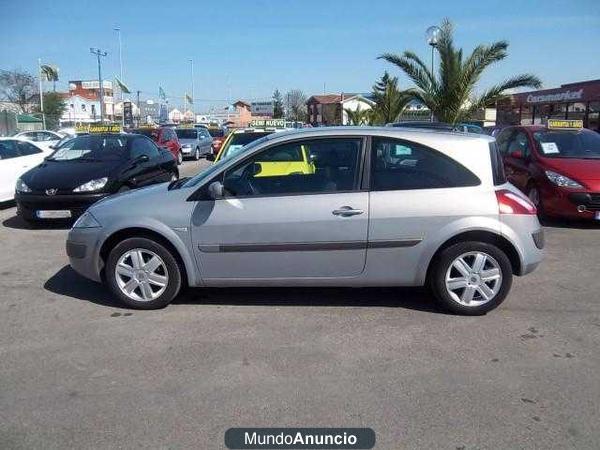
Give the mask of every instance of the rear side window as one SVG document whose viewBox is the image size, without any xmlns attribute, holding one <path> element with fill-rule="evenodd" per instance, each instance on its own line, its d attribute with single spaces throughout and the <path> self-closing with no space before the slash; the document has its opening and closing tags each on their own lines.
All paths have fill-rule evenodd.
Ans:
<svg viewBox="0 0 600 450">
<path fill-rule="evenodd" d="M 493 181 L 496 186 L 506 183 L 507 181 L 504 169 L 503 160 L 499 150 L 496 142 L 489 142 L 490 151 L 490 155 L 493 177 Z"/>
<path fill-rule="evenodd" d="M 371 190 L 377 191 L 427 189 L 474 186 L 481 184 L 478 177 L 456 161 L 432 149 L 416 143 L 402 140 L 386 138 L 374 138 L 371 155 Z"/>
</svg>

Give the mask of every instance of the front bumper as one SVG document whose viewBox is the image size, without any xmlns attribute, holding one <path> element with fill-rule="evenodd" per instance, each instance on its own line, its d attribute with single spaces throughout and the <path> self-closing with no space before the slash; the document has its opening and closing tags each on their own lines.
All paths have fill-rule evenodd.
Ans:
<svg viewBox="0 0 600 450">
<path fill-rule="evenodd" d="M 541 188 L 540 192 L 544 213 L 549 216 L 556 217 L 562 217 L 572 219 L 580 219 L 595 220 L 596 212 L 600 211 L 600 192 L 573 191 L 568 189 L 545 185 Z"/>
<path fill-rule="evenodd" d="M 194 152 L 195 148 L 191 147 L 182 147 L 181 150 L 183 155 L 188 156 L 192 154 Z"/>
<path fill-rule="evenodd" d="M 103 267 L 102 259 L 99 257 L 102 228 L 76 228 L 70 230 L 66 243 L 66 251 L 69 258 L 69 263 L 74 270 L 81 275 L 96 282 L 102 282 L 101 275 Z"/>
<path fill-rule="evenodd" d="M 38 211 L 55 210 L 67 210 L 71 212 L 71 218 L 75 219 L 85 212 L 92 204 L 110 195 L 109 193 L 71 194 L 58 194 L 53 196 L 49 196 L 40 194 L 16 193 L 15 198 L 17 206 L 17 214 L 28 220 L 40 220 L 37 214 Z"/>
</svg>

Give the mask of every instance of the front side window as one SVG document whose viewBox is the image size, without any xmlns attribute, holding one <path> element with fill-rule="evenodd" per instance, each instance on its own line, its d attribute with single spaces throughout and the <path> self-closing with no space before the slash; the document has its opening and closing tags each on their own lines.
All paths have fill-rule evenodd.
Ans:
<svg viewBox="0 0 600 450">
<path fill-rule="evenodd" d="M 17 145 L 20 154 L 24 156 L 27 156 L 35 154 L 42 153 L 42 150 L 27 142 L 18 142 Z"/>
<path fill-rule="evenodd" d="M 156 157 L 160 154 L 156 146 L 149 138 L 145 137 L 140 137 L 135 139 L 132 143 L 131 152 L 131 158 L 136 159 L 144 155 L 151 159 Z"/>
<path fill-rule="evenodd" d="M 444 155 L 434 150 L 419 144 L 407 141 L 387 138 L 373 138 L 371 166 L 372 173 L 371 180 L 371 189 L 377 191 L 427 189 L 472 186 L 480 185 L 480 180 L 471 172 L 459 163 Z"/>
<path fill-rule="evenodd" d="M 526 158 L 529 157 L 530 153 L 529 139 L 526 133 L 521 131 L 515 133 L 513 137 L 510 140 L 508 146 L 508 151 L 509 155 L 514 152 L 520 152 L 522 156 Z"/>
<path fill-rule="evenodd" d="M 508 151 L 508 146 L 510 139 L 514 132 L 512 129 L 506 129 L 508 130 L 504 130 L 499 133 L 496 139 L 498 145 L 498 149 L 502 155 L 506 155 Z"/>
<path fill-rule="evenodd" d="M 357 189 L 362 139 L 358 138 L 331 138 L 292 142 L 274 146 L 251 157 L 226 172 L 223 182 L 227 196 L 241 197 L 256 196 L 323 193 L 349 191 Z"/>
<path fill-rule="evenodd" d="M 21 156 L 17 148 L 15 141 L 6 140 L 2 140 L 0 143 L 0 159 L 4 160 L 11 159 L 16 157 Z"/>
</svg>

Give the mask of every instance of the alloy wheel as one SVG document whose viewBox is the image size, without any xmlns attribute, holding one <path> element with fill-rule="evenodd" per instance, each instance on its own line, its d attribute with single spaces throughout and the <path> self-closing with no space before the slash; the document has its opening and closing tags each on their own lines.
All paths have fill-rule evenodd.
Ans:
<svg viewBox="0 0 600 450">
<path fill-rule="evenodd" d="M 483 252 L 475 251 L 462 254 L 455 259 L 449 267 L 446 273 L 445 282 L 447 291 L 454 301 L 464 306 L 471 307 L 479 306 L 489 302 L 494 299 L 500 290 L 502 283 L 502 271 L 498 262 L 492 256 Z"/>
<path fill-rule="evenodd" d="M 162 258 L 152 251 L 141 248 L 135 248 L 127 251 L 120 257 L 115 268 L 115 277 L 118 286 L 122 293 L 133 300 L 142 302 L 155 300 L 162 295 L 168 285 L 169 279 L 167 268 Z"/>
</svg>

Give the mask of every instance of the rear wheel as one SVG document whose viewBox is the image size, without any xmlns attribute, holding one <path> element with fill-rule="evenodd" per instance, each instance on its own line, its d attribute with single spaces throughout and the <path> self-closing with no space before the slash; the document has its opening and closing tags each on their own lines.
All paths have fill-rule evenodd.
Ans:
<svg viewBox="0 0 600 450">
<path fill-rule="evenodd" d="M 181 271 L 176 259 L 170 251 L 158 242 L 145 238 L 129 238 L 116 245 L 109 254 L 106 269 L 106 281 L 112 292 L 126 305 L 138 309 L 154 309 L 161 308 L 169 304 L 180 291 L 182 282 Z"/>
<path fill-rule="evenodd" d="M 543 206 L 539 189 L 535 184 L 529 184 L 527 191 L 527 195 L 530 201 L 535 205 L 538 212 L 538 217 L 544 217 L 545 213 L 544 212 Z"/>
<path fill-rule="evenodd" d="M 502 303 L 510 290 L 512 282 L 512 269 L 509 259 L 503 251 L 489 243 L 468 241 L 455 244 L 442 251 L 431 273 L 430 286 L 436 298 L 445 308 L 454 313 L 466 315 L 480 315 L 494 309 Z"/>
</svg>

